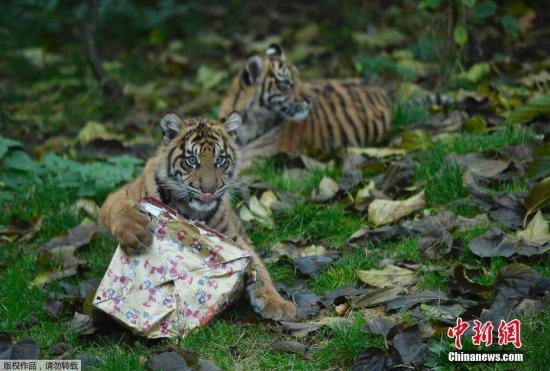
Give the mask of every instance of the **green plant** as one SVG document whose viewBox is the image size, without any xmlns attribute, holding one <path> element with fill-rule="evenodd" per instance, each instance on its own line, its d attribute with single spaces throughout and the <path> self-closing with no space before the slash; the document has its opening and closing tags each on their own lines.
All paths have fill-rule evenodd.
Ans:
<svg viewBox="0 0 550 371">
<path fill-rule="evenodd" d="M 83 164 L 72 160 L 68 160 L 54 154 L 48 154 L 40 161 L 34 161 L 23 149 L 20 142 L 5 138 L 0 138 L 0 199 L 8 200 L 12 197 L 12 193 L 21 191 L 33 185 L 43 186 L 47 182 L 56 184 L 59 188 L 74 190 L 76 195 L 82 197 L 94 197 L 100 200 L 116 187 L 133 179 L 141 167 L 142 161 L 136 158 L 126 155 L 113 157 L 103 162 L 96 162 L 88 164 Z"/>
</svg>

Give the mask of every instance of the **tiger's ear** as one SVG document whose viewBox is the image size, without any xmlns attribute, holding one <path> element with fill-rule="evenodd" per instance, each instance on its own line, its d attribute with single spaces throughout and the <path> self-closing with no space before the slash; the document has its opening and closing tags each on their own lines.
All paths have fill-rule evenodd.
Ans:
<svg viewBox="0 0 550 371">
<path fill-rule="evenodd" d="M 242 123 L 242 119 L 241 115 L 237 112 L 233 111 L 223 122 L 228 133 L 234 136 L 235 135 L 237 130 Z"/>
<path fill-rule="evenodd" d="M 284 59 L 284 54 L 282 48 L 277 44 L 270 44 L 266 51 L 266 56 L 269 58 L 275 58 Z"/>
<path fill-rule="evenodd" d="M 163 141 L 165 145 L 169 144 L 178 134 L 182 126 L 182 119 L 175 113 L 171 112 L 164 115 L 161 120 L 160 124 L 162 129 L 163 135 Z"/>
<path fill-rule="evenodd" d="M 243 73 L 243 80 L 246 85 L 251 85 L 256 83 L 260 80 L 263 70 L 263 62 L 261 57 L 257 56 L 253 56 L 246 62 L 245 67 Z"/>
</svg>

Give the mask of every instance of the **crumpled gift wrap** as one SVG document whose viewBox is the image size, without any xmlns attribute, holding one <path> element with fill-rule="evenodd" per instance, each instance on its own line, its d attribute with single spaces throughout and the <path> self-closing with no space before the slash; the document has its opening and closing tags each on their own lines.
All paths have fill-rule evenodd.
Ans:
<svg viewBox="0 0 550 371">
<path fill-rule="evenodd" d="M 118 247 L 104 277 L 97 290 L 93 306 L 107 313 L 128 327 L 137 334 L 152 338 L 184 336 L 192 329 L 205 324 L 234 300 L 241 292 L 244 286 L 244 277 L 250 268 L 250 255 L 222 234 L 212 230 L 200 223 L 189 221 L 182 218 L 176 212 L 152 198 L 144 198 L 139 205 L 153 220 L 155 227 L 152 246 L 144 254 L 137 256 L 128 256 Z"/>
</svg>

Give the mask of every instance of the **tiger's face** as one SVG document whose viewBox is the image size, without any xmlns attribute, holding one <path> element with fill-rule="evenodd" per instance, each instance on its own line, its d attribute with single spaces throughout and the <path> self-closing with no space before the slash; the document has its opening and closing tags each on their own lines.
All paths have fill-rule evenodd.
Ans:
<svg viewBox="0 0 550 371">
<path fill-rule="evenodd" d="M 286 120 L 301 121 L 307 117 L 312 103 L 303 93 L 300 88 L 300 82 L 297 69 L 293 65 L 286 62 L 282 49 L 277 45 L 270 45 L 264 57 L 254 56 L 247 61 L 235 84 L 238 84 L 238 90 L 225 99 L 222 105 L 222 110 L 240 112 L 243 118 L 243 125 L 237 132 L 237 139 L 240 145 L 252 141 L 257 133 L 263 133 Z"/>
<path fill-rule="evenodd" d="M 156 182 L 169 191 L 172 197 L 197 212 L 207 212 L 216 208 L 222 199 L 234 186 L 234 179 L 238 171 L 238 154 L 233 135 L 241 123 L 241 116 L 237 113 L 233 113 L 228 117 L 219 121 L 205 118 L 182 120 L 176 113 L 168 113 L 162 118 L 161 123 L 164 144 L 160 150 L 163 155 L 156 172 Z"/>
</svg>

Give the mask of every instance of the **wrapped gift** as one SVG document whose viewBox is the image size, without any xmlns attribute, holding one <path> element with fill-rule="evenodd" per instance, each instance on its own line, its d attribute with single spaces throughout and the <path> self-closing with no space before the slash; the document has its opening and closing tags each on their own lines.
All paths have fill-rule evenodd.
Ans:
<svg viewBox="0 0 550 371">
<path fill-rule="evenodd" d="M 213 230 L 201 223 L 187 220 L 179 215 L 176 211 L 151 198 L 144 198 L 140 203 L 141 209 L 151 217 L 155 227 L 152 245 L 146 252 L 138 256 L 127 256 L 119 245 L 97 291 L 93 306 L 107 313 L 137 334 L 152 338 L 184 336 L 192 329 L 205 324 L 238 297 L 244 286 L 245 275 L 250 272 L 250 255 L 224 235 Z"/>
</svg>

